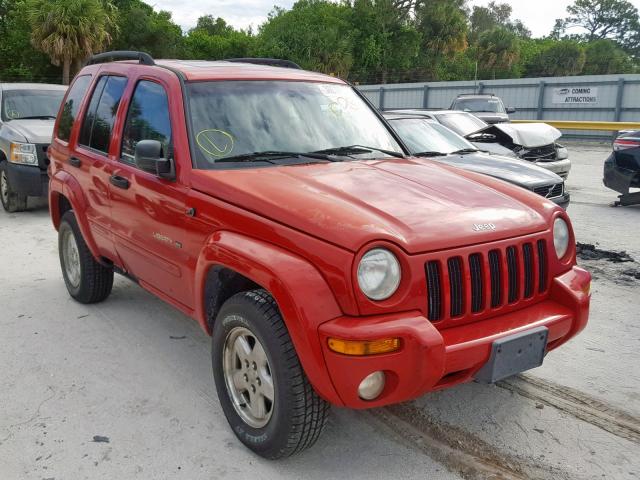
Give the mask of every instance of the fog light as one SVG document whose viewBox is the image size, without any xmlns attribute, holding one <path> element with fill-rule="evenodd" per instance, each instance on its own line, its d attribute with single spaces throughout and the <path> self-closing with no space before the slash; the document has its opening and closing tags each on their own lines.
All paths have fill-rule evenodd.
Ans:
<svg viewBox="0 0 640 480">
<path fill-rule="evenodd" d="M 376 371 L 364 378 L 358 388 L 358 395 L 364 400 L 372 400 L 378 397 L 384 388 L 385 382 L 385 374 L 381 371 Z"/>
</svg>

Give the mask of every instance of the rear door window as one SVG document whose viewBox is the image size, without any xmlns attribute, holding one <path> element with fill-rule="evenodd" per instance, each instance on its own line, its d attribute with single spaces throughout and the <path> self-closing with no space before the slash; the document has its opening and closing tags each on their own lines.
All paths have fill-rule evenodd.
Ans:
<svg viewBox="0 0 640 480">
<path fill-rule="evenodd" d="M 119 104 L 127 82 L 126 78 L 115 76 L 103 76 L 99 80 L 95 88 L 83 122 L 79 143 L 92 149 L 104 153 L 108 153 L 110 139 Z"/>
<path fill-rule="evenodd" d="M 67 95 L 60 117 L 56 135 L 58 139 L 68 142 L 70 138 L 72 128 L 79 110 L 82 100 L 86 93 L 91 81 L 91 75 L 83 75 L 76 78 Z"/>
</svg>

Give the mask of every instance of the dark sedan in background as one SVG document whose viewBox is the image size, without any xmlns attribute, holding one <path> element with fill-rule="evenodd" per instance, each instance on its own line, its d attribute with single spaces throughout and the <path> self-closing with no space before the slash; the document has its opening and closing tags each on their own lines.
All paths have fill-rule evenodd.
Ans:
<svg viewBox="0 0 640 480">
<path fill-rule="evenodd" d="M 544 123 L 536 123 L 518 124 L 502 123 L 490 125 L 468 112 L 447 110 L 395 109 L 387 112 L 410 114 L 434 120 L 444 125 L 468 140 L 481 150 L 485 150 L 491 153 L 525 160 L 555 173 L 566 180 L 571 167 L 567 149 L 556 141 L 562 136 L 560 131 L 553 127 Z"/>
<path fill-rule="evenodd" d="M 414 156 L 423 156 L 450 165 L 494 177 L 515 184 L 545 197 L 566 209 L 570 200 L 570 196 L 565 190 L 564 181 L 558 175 L 525 161 L 511 158 L 483 153 L 467 140 L 443 125 L 419 115 L 414 115 L 407 113 L 393 113 L 385 112 L 383 115 L 398 134 Z"/>
</svg>

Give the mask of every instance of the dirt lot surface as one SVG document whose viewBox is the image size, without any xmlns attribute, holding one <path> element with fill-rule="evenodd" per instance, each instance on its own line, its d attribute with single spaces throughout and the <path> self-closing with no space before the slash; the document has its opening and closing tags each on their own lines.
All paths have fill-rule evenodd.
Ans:
<svg viewBox="0 0 640 480">
<path fill-rule="evenodd" d="M 592 308 L 589 327 L 577 338 L 547 357 L 544 366 L 495 385 L 467 384 L 401 405 L 367 412 L 334 409 L 331 421 L 315 448 L 286 461 L 268 462 L 248 452 L 236 439 L 228 427 L 217 400 L 211 374 L 208 337 L 191 320 L 127 280 L 118 277 L 111 297 L 101 305 L 85 306 L 72 301 L 64 288 L 57 256 L 57 238 L 41 201 L 28 212 L 10 215 L 0 211 L 0 479 L 210 479 L 214 478 L 371 479 L 539 478 L 544 479 L 636 479 L 640 478 L 640 282 L 632 273 L 640 268 L 640 207 L 609 207 L 616 195 L 602 186 L 602 164 L 609 146 L 573 143 L 570 147 L 573 168 L 567 185 L 573 197 L 569 210 L 579 243 L 591 245 L 578 261 L 594 273 Z M 631 261 L 611 261 L 621 256 Z"/>
</svg>

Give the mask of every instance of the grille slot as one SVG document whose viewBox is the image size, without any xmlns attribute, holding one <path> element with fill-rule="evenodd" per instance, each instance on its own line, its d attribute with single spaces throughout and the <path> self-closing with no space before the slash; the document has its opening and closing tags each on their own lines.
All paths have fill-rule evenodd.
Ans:
<svg viewBox="0 0 640 480">
<path fill-rule="evenodd" d="M 489 253 L 489 261 L 491 284 L 491 307 L 495 308 L 501 305 L 502 301 L 502 278 L 500 260 L 500 252 L 497 250 L 491 250 Z"/>
<path fill-rule="evenodd" d="M 451 317 L 456 317 L 462 315 L 464 303 L 463 298 L 464 292 L 463 288 L 462 267 L 460 257 L 454 257 L 447 260 L 448 267 L 450 290 L 451 303 L 450 312 Z"/>
<path fill-rule="evenodd" d="M 533 295 L 534 285 L 534 272 L 533 253 L 533 249 L 531 243 L 527 243 L 523 245 L 523 254 L 524 276 L 524 297 L 529 298 Z"/>
<path fill-rule="evenodd" d="M 546 244 L 544 240 L 538 240 L 537 244 L 538 256 L 538 263 L 539 293 L 543 293 L 547 288 L 547 263 Z"/>
<path fill-rule="evenodd" d="M 428 302 L 428 319 L 432 321 L 437 321 L 441 319 L 442 315 L 442 295 L 440 269 L 439 261 L 429 261 L 426 265 L 427 284 Z"/>
<path fill-rule="evenodd" d="M 508 281 L 508 303 L 512 303 L 516 301 L 518 296 L 518 264 L 517 259 L 516 248 L 512 246 L 507 248 L 507 259 Z"/>
<path fill-rule="evenodd" d="M 469 256 L 469 263 L 471 279 L 471 296 L 472 312 L 475 313 L 482 311 L 484 309 L 483 280 L 482 260 L 480 254 L 476 253 Z"/>
</svg>

